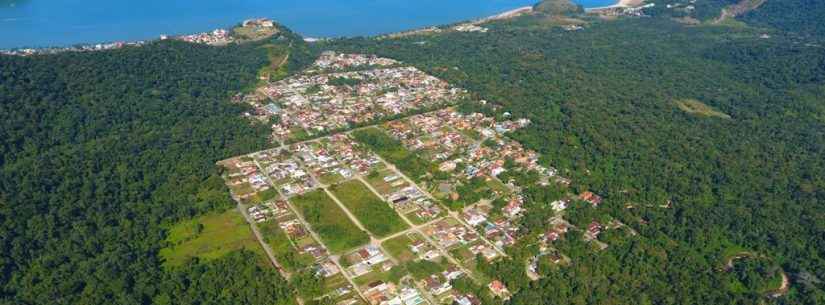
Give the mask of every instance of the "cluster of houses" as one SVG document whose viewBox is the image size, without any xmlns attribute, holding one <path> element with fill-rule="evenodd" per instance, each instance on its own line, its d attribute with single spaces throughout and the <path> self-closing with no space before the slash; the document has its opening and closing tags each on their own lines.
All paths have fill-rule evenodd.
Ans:
<svg viewBox="0 0 825 305">
<path fill-rule="evenodd" d="M 477 25 L 472 23 L 468 23 L 464 24 L 461 24 L 453 27 L 452 29 L 461 32 L 476 32 L 485 33 L 489 30 L 488 29 Z"/>
<path fill-rule="evenodd" d="M 645 9 L 650 8 L 655 6 L 655 3 L 650 3 L 645 5 L 636 7 L 612 6 L 601 8 L 594 9 L 588 12 L 603 16 L 616 17 L 620 16 L 629 17 L 643 17 L 647 16 L 645 13 Z M 692 12 L 694 8 L 693 5 L 689 5 L 685 8 L 687 12 Z M 670 8 L 670 5 L 667 7 Z"/>
<path fill-rule="evenodd" d="M 389 133 L 401 140 L 408 149 L 416 151 L 423 151 L 439 162 L 439 170 L 446 172 L 455 172 L 459 164 L 464 165 L 461 173 L 467 178 L 482 176 L 496 177 L 507 170 L 504 166 L 507 159 L 511 159 L 524 170 L 536 171 L 540 174 L 551 177 L 556 175 L 556 169 L 543 167 L 538 162 L 539 155 L 533 151 L 525 149 L 517 142 L 503 137 L 503 134 L 523 127 L 529 124 L 529 120 L 523 119 L 512 121 L 498 122 L 479 113 L 463 114 L 451 108 L 439 110 L 384 124 Z M 490 147 L 484 143 L 494 143 L 496 147 Z"/>
<path fill-rule="evenodd" d="M 380 160 L 375 154 L 364 148 L 361 144 L 354 141 L 347 135 L 339 133 L 329 137 L 321 139 L 317 141 L 300 143 L 292 145 L 290 149 L 303 163 L 307 169 L 311 171 L 318 177 L 327 177 L 331 175 L 345 179 L 351 179 L 355 174 L 364 175 L 374 169 L 381 164 Z"/>
<path fill-rule="evenodd" d="M 270 189 L 270 186 L 265 175 L 259 169 L 253 160 L 249 158 L 238 158 L 227 161 L 223 165 L 229 170 L 226 179 L 226 184 L 233 189 L 233 195 L 240 199 L 245 200 L 255 195 L 260 192 Z"/>
<path fill-rule="evenodd" d="M 230 170 L 225 176 L 236 197 L 250 196 L 273 187 L 286 199 L 311 189 L 351 179 L 363 179 L 401 215 L 415 215 L 424 223 L 416 228 L 432 242 L 412 238 L 408 246 L 416 259 L 440 262 L 443 254 L 456 259 L 460 265 L 470 264 L 477 256 L 491 262 L 503 254 L 502 249 L 512 245 L 521 237 L 517 221 L 526 211 L 524 198 L 516 179 L 506 179 L 508 171 L 538 173 L 540 186 L 553 180 L 566 185 L 570 180 L 557 175 L 556 169 L 538 164 L 539 155 L 504 135 L 531 124 L 527 119 L 510 120 L 505 112 L 503 122 L 479 113 L 464 114 L 450 107 L 383 123 L 381 127 L 408 149 L 428 160 L 433 160 L 441 173 L 424 178 L 442 193 L 457 194 L 454 187 L 483 180 L 494 196 L 467 205 L 457 217 L 443 217 L 443 207 L 424 191 L 413 185 L 392 167 L 386 167 L 378 156 L 344 132 L 255 153 L 228 161 Z M 420 103 L 457 97 L 464 92 L 413 68 L 399 67 L 399 62 L 372 56 L 326 52 L 309 71 L 293 78 L 270 84 L 261 90 L 272 103 L 260 107 L 280 119 L 273 121 L 273 130 L 285 131 L 283 141 L 296 131 L 310 135 L 334 130 L 423 107 L 440 105 Z M 321 277 L 344 276 L 364 280 L 370 273 L 387 273 L 398 263 L 380 247 L 371 243 L 343 256 L 342 266 L 332 260 L 326 248 L 312 237 L 285 201 L 277 200 L 248 208 L 248 212 L 256 222 L 276 220 L 299 253 L 313 256 L 316 275 Z M 429 303 L 421 294 L 430 295 L 459 304 L 480 304 L 476 296 L 454 292 L 449 281 L 464 275 L 458 267 L 452 266 L 413 284 L 377 282 L 342 289 L 358 289 L 369 304 L 410 304 Z M 539 263 L 543 258 L 557 264 L 566 258 L 551 246 L 571 230 L 582 231 L 585 240 L 607 247 L 597 239 L 601 231 L 622 225 L 595 221 L 586 226 L 574 227 L 559 215 L 551 219 L 550 227 L 539 236 L 539 253 L 527 262 L 528 275 L 537 276 Z M 552 209 L 561 213 L 573 203 L 596 208 L 603 202 L 603 198 L 592 192 L 583 192 L 576 197 L 569 197 L 549 203 Z M 510 293 L 501 281 L 493 281 L 487 286 L 493 295 L 506 299 Z M 245 187 L 249 192 L 237 192 L 240 186 Z M 387 108 L 390 103 L 398 108 Z"/>
<path fill-rule="evenodd" d="M 348 261 L 351 265 L 347 268 L 350 274 L 357 277 L 373 272 L 376 268 L 382 271 L 389 271 L 394 265 L 389 259 L 389 258 L 379 247 L 372 245 L 368 245 L 353 252 L 345 256 Z"/>
<path fill-rule="evenodd" d="M 499 256 L 498 251 L 482 240 L 478 232 L 465 226 L 460 223 L 449 218 L 445 218 L 434 222 L 424 228 L 423 232 L 431 238 L 441 247 L 448 250 L 455 249 L 466 249 L 472 255 L 469 257 L 459 257 L 459 259 L 464 261 L 472 259 L 479 254 L 489 261 L 493 260 Z"/>
<path fill-rule="evenodd" d="M 421 259 L 430 261 L 434 261 L 440 258 L 441 254 L 434 246 L 427 242 L 421 239 L 417 239 L 409 244 L 410 251 L 416 255 L 417 255 L 417 259 Z"/>
<path fill-rule="evenodd" d="M 307 191 L 318 187 L 318 182 L 314 180 L 310 174 L 303 168 L 295 158 L 292 158 L 291 153 L 287 150 L 277 148 L 274 149 L 253 153 L 252 156 L 261 167 L 272 183 L 275 188 L 276 186 L 284 196 L 290 196 L 298 194 L 302 194 Z"/>
<path fill-rule="evenodd" d="M 368 285 L 363 294 L 369 303 L 373 305 L 417 305 L 427 303 L 427 302 L 421 294 L 420 291 L 413 287 L 403 285 L 399 287 L 394 284 L 381 281 L 377 281 Z"/>
<path fill-rule="evenodd" d="M 413 67 L 394 66 L 398 63 L 393 60 L 356 54 L 336 54 L 332 53 L 321 57 L 313 67 L 298 75 L 274 82 L 260 88 L 252 95 L 266 98 L 242 99 L 255 107 L 255 113 L 247 115 L 262 120 L 272 120 L 273 139 L 280 141 L 311 136 L 365 124 L 388 116 L 402 114 L 418 109 L 435 107 L 455 101 L 465 94 L 464 90 L 450 87 L 448 83 L 427 74 Z M 319 73 L 318 71 L 333 71 L 360 66 L 367 68 L 351 71 L 343 71 L 327 73 Z"/>
<path fill-rule="evenodd" d="M 222 29 L 216 29 L 212 31 L 172 37 L 174 39 L 192 43 L 214 45 L 224 45 L 237 41 L 230 30 Z M 243 21 L 241 27 L 253 32 L 272 32 L 275 27 L 274 21 L 264 18 L 258 19 L 250 19 Z M 170 37 L 161 34 L 161 40 L 169 39 Z"/>
<path fill-rule="evenodd" d="M 145 41 L 134 41 L 132 42 L 119 42 L 101 43 L 81 45 L 66 47 L 31 48 L 24 48 L 8 50 L 0 50 L 0 54 L 4 55 L 19 56 L 27 56 L 38 55 L 55 54 L 65 52 L 83 52 L 100 51 L 117 49 L 129 46 L 141 46 L 145 44 Z"/>
<path fill-rule="evenodd" d="M 233 38 L 231 37 L 230 32 L 224 29 L 216 29 L 212 31 L 179 36 L 172 38 L 179 40 L 191 43 L 203 44 L 216 45 L 220 45 L 227 44 L 233 41 Z M 161 36 L 161 40 L 167 39 L 169 37 Z"/>
<path fill-rule="evenodd" d="M 385 67 L 397 65 L 401 63 L 392 59 L 379 57 L 374 55 L 356 54 L 337 53 L 333 51 L 327 51 L 322 53 L 319 57 L 307 71 L 307 73 L 313 74 L 314 73 L 329 72 L 346 70 L 364 67 Z"/>
<path fill-rule="evenodd" d="M 291 213 L 285 201 L 270 201 L 265 203 L 257 205 L 252 206 L 247 209 L 248 214 L 257 222 L 259 223 L 267 221 L 271 219 L 275 219 L 290 215 Z"/>
<path fill-rule="evenodd" d="M 439 205 L 434 202 L 417 188 L 412 186 L 407 186 L 392 193 L 387 197 L 387 201 L 399 212 L 403 214 L 412 213 L 414 212 L 416 217 L 421 220 L 426 221 L 436 218 L 442 211 Z M 387 182 L 391 183 L 404 182 L 398 175 L 392 175 L 384 178 Z"/>
</svg>

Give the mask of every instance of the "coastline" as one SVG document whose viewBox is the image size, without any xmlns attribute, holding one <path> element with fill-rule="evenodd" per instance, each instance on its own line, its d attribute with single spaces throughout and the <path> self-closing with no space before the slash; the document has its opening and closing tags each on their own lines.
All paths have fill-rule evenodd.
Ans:
<svg viewBox="0 0 825 305">
<path fill-rule="evenodd" d="M 586 8 L 585 10 L 588 12 L 592 11 L 596 11 L 600 10 L 618 8 L 630 8 L 637 7 L 641 6 L 644 2 L 644 0 L 618 0 L 616 4 L 611 5 L 607 6 L 599 7 Z"/>
</svg>

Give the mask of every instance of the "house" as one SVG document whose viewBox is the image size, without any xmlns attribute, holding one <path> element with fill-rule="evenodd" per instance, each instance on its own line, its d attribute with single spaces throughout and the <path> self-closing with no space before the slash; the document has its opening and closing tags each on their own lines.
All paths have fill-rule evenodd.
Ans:
<svg viewBox="0 0 825 305">
<path fill-rule="evenodd" d="M 439 170 L 443 172 L 451 172 L 456 169 L 457 165 L 455 162 L 451 161 L 445 161 L 447 162 L 443 162 L 439 167 Z"/>
<path fill-rule="evenodd" d="M 508 217 L 512 218 L 517 216 L 523 211 L 521 202 L 522 201 L 517 198 L 513 198 L 502 210 L 503 214 Z"/>
<path fill-rule="evenodd" d="M 453 299 L 456 304 L 461 305 L 481 305 L 481 301 L 475 296 L 471 294 L 458 294 L 453 296 Z"/>
<path fill-rule="evenodd" d="M 423 240 L 416 240 L 409 244 L 410 250 L 414 253 L 419 253 L 423 248 L 426 244 Z"/>
<path fill-rule="evenodd" d="M 497 296 L 505 299 L 509 298 L 510 292 L 502 282 L 498 280 L 493 280 L 488 286 L 488 287 L 493 294 Z"/>
<path fill-rule="evenodd" d="M 592 235 L 593 237 L 597 237 L 600 233 L 602 229 L 602 225 L 596 221 L 593 221 L 588 227 L 588 233 Z"/>
<path fill-rule="evenodd" d="M 596 207 L 601 204 L 602 200 L 604 200 L 600 196 L 593 193 L 589 191 L 586 191 L 579 195 L 579 199 L 586 201 L 592 204 L 593 207 Z"/>
<path fill-rule="evenodd" d="M 455 266 L 449 266 L 446 270 L 442 272 L 442 274 L 446 279 L 450 280 L 454 280 L 459 278 L 465 274 L 460 270 L 460 269 Z"/>
<path fill-rule="evenodd" d="M 551 207 L 555 212 L 559 212 L 564 210 L 567 208 L 568 204 L 567 200 L 565 200 L 561 199 L 563 200 L 558 200 L 551 203 Z"/>
<path fill-rule="evenodd" d="M 486 215 L 483 214 L 480 210 L 473 208 L 464 212 L 464 219 L 472 226 L 476 226 L 486 221 L 487 220 Z"/>
<path fill-rule="evenodd" d="M 330 260 L 326 260 L 326 261 L 320 264 L 319 264 L 317 273 L 325 277 L 329 277 L 339 273 L 340 271 L 336 264 L 335 264 Z"/>
<path fill-rule="evenodd" d="M 426 302 L 421 296 L 418 290 L 408 287 L 404 287 L 406 288 L 402 288 L 398 296 L 402 300 L 404 305 L 416 305 L 421 304 Z"/>
<path fill-rule="evenodd" d="M 429 290 L 431 294 L 435 295 L 439 295 L 448 291 L 452 288 L 448 281 L 442 281 L 438 276 L 434 274 L 424 280 L 426 286 Z"/>
</svg>

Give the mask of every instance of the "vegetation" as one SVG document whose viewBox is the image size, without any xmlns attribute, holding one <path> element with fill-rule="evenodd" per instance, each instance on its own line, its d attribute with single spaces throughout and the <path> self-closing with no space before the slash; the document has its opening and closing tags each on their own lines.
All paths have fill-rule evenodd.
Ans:
<svg viewBox="0 0 825 305">
<path fill-rule="evenodd" d="M 584 31 L 569 31 L 534 27 L 537 17 L 529 16 L 491 24 L 486 35 L 455 33 L 389 40 L 348 39 L 322 43 L 313 47 L 348 52 L 371 53 L 404 61 L 477 94 L 477 98 L 493 102 L 499 108 L 491 110 L 529 119 L 534 123 L 512 135 L 527 147 L 541 152 L 543 163 L 553 166 L 573 181 L 572 191 L 591 190 L 605 198 L 595 214 L 579 213 L 578 222 L 609 215 L 640 233 L 635 238 L 606 232 L 613 243 L 600 252 L 573 234 L 565 238 L 563 253 L 571 258 L 570 266 L 543 273 L 543 279 L 527 283 L 520 271 L 532 253 L 523 245 L 515 247 L 513 256 L 496 263 L 512 265 L 490 269 L 515 292 L 510 304 L 590 304 L 632 303 L 637 304 L 751 304 L 766 300 L 764 295 L 720 289 L 727 275 L 714 271 L 726 245 L 735 244 L 767 255 L 790 274 L 807 274 L 806 279 L 825 278 L 825 254 L 819 250 L 825 243 L 821 221 L 825 182 L 819 173 L 825 171 L 825 143 L 820 96 L 825 85 L 825 55 L 818 46 L 802 44 L 796 35 L 759 39 L 764 30 L 741 27 L 684 26 L 667 18 L 624 19 L 590 24 Z M 563 191 L 535 186 L 524 189 L 528 211 L 521 224 L 528 234 L 544 231 L 552 212 L 544 205 L 564 195 Z M 815 304 L 825 302 L 822 286 L 811 280 L 792 286 L 783 301 L 796 304 Z M 736 120 L 709 120 L 680 110 L 672 101 L 692 97 Z"/>
<path fill-rule="evenodd" d="M 393 138 L 380 129 L 374 128 L 367 128 L 353 132 L 352 134 L 356 140 L 366 145 L 387 161 L 393 164 L 413 180 L 419 181 L 431 172 L 438 170 L 436 165 L 407 150 L 400 141 Z"/>
<path fill-rule="evenodd" d="M 370 240 L 366 232 L 362 231 L 354 224 L 350 220 L 343 210 L 322 190 L 315 190 L 290 199 L 313 229 L 320 237 L 332 253 L 340 253 L 344 251 L 366 243 Z"/>
<path fill-rule="evenodd" d="M 276 270 L 269 265 L 250 263 L 257 261 L 260 257 L 255 254 L 245 251 L 231 253 L 207 264 L 193 264 L 181 269 L 177 269 L 168 273 L 164 279 L 160 290 L 149 299 L 145 300 L 146 303 L 162 305 L 185 304 L 266 304 L 289 305 L 297 304 L 292 296 L 295 292 L 280 276 Z"/>
<path fill-rule="evenodd" d="M 533 8 L 534 11 L 542 14 L 555 15 L 575 14 L 584 12 L 582 6 L 576 4 L 569 0 L 543 0 L 534 5 Z"/>
<path fill-rule="evenodd" d="M 378 237 L 387 236 L 404 230 L 409 227 L 388 204 L 379 198 L 359 180 L 351 180 L 340 184 L 334 185 L 329 188 L 333 193 L 359 221 L 364 227 Z"/>
<path fill-rule="evenodd" d="M 278 263 L 288 270 L 294 272 L 309 267 L 314 263 L 314 259 L 311 255 L 305 254 L 299 254 L 298 251 L 284 231 L 280 229 L 277 221 L 267 221 L 258 225 L 267 243 L 273 251 Z"/>
<path fill-rule="evenodd" d="M 382 247 L 387 251 L 389 255 L 397 259 L 402 262 L 410 261 L 415 259 L 418 257 L 409 248 L 413 240 L 406 235 L 402 235 L 385 241 L 382 243 Z"/>
<path fill-rule="evenodd" d="M 728 119 L 732 118 L 730 116 L 715 109 L 697 100 L 691 99 L 683 99 L 675 102 L 678 108 L 688 113 L 698 115 L 698 116 L 715 117 Z"/>
<path fill-rule="evenodd" d="M 572 178 L 572 190 L 591 189 L 605 198 L 597 213 L 570 211 L 581 222 L 607 214 L 639 232 L 633 237 L 604 232 L 609 247 L 598 252 L 574 230 L 554 244 L 573 263 L 552 268 L 542 264 L 540 280 L 529 282 L 524 275 L 524 262 L 537 252 L 525 241 L 507 249 L 509 257 L 477 268 L 503 281 L 514 293 L 508 304 L 825 304 L 825 215 L 825 132 L 825 56 L 820 43 L 825 28 L 822 2 L 806 0 L 769 1 L 739 18 L 751 27 L 683 26 L 669 18 L 691 16 L 708 22 L 733 0 L 698 1 L 695 13 L 667 12 L 664 0 L 647 12 L 655 17 L 595 22 L 579 32 L 546 27 L 546 20 L 531 16 L 491 23 L 486 34 L 453 33 L 382 40 L 359 38 L 325 41 L 309 46 L 286 30 L 283 40 L 214 47 L 167 41 L 109 51 L 26 57 L 0 57 L 0 304 L 292 304 L 293 295 L 318 296 L 325 284 L 310 272 L 298 273 L 289 285 L 273 268 L 262 267 L 253 253 L 242 250 L 206 260 L 197 258 L 165 269 L 160 251 L 168 242 L 184 244 L 208 230 L 186 220 L 232 207 L 215 161 L 264 148 L 268 128 L 249 124 L 239 114 L 249 109 L 228 102 L 230 96 L 254 84 L 260 68 L 270 63 L 263 44 L 291 44 L 286 71 L 298 70 L 324 49 L 375 54 L 402 60 L 470 91 L 501 108 L 484 110 L 532 119 L 533 124 L 512 136 L 543 155 L 542 162 L 559 168 L 562 175 Z M 367 242 L 367 234 L 356 229 L 324 195 L 316 192 L 299 197 L 305 215 L 320 225 L 324 238 L 352 245 Z M 433 166 L 377 129 L 356 131 L 356 136 L 414 179 L 424 178 Z M 547 230 L 547 203 L 564 195 L 564 190 L 532 186 L 524 189 L 528 211 L 520 224 L 528 236 Z M 738 262 L 732 272 L 716 270 L 732 245 L 771 257 L 770 264 Z M 708 120 L 682 111 L 672 101 L 691 97 L 736 120 Z M 776 266 L 792 277 L 790 291 L 778 299 L 766 298 L 763 290 L 775 285 Z M 497 304 L 482 287 L 462 278 L 452 284 L 459 291 L 474 292 L 487 304 Z"/>
<path fill-rule="evenodd" d="M 192 220 L 187 220 L 177 224 L 170 229 L 167 239 L 169 246 L 162 249 L 159 254 L 163 258 L 165 266 L 178 266 L 190 259 L 196 257 L 204 259 L 213 259 L 221 257 L 230 252 L 241 249 L 252 250 L 263 257 L 263 253 L 244 218 L 234 208 L 224 212 L 204 215 Z"/>
<path fill-rule="evenodd" d="M 289 286 L 272 268 L 262 269 L 250 253 L 179 263 L 171 270 L 162 266 L 164 259 L 159 253 L 169 240 L 176 244 L 197 231 L 195 226 L 169 231 L 173 224 L 234 206 L 214 162 L 265 147 L 267 128 L 250 124 L 240 116 L 247 108 L 229 103 L 231 96 L 255 80 L 257 70 L 268 61 L 258 43 L 217 47 L 165 41 L 108 51 L 27 57 L 0 56 L 0 227 L 0 304 L 145 304 L 236 304 L 265 299 L 267 303 L 289 303 Z M 296 66 L 306 61 L 300 56 L 293 56 Z M 206 236 L 209 226 L 205 224 L 201 235 Z"/>
</svg>

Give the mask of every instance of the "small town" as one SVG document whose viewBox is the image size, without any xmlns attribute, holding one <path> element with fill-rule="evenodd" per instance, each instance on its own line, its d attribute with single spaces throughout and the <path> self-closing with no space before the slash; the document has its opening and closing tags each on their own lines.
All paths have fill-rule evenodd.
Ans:
<svg viewBox="0 0 825 305">
<path fill-rule="evenodd" d="M 263 18 L 245 20 L 238 26 L 231 29 L 217 29 L 207 32 L 174 36 L 164 35 L 160 35 L 157 40 L 166 40 L 170 39 L 183 41 L 191 43 L 221 46 L 236 42 L 243 42 L 249 40 L 257 40 L 268 37 L 278 33 L 278 28 L 272 20 Z M 65 52 L 87 52 L 111 50 L 127 47 L 137 47 L 142 46 L 153 40 L 141 40 L 125 42 L 121 41 L 104 43 L 84 44 L 74 46 L 64 47 L 32 48 L 23 48 L 8 50 L 0 50 L 0 55 L 25 56 L 55 54 Z"/>
<path fill-rule="evenodd" d="M 597 251 L 610 246 L 598 239 L 602 231 L 625 227 L 617 221 L 602 223 L 595 220 L 586 227 L 576 227 L 563 218 L 565 209 L 574 205 L 597 209 L 603 198 L 592 192 L 571 195 L 550 205 L 557 215 L 547 221 L 551 228 L 539 235 L 526 236 L 518 226 L 527 208 L 524 203 L 520 176 L 534 176 L 536 185 L 569 184 L 570 180 L 561 176 L 557 169 L 539 164 L 539 156 L 507 135 L 531 124 L 530 120 L 513 118 L 506 112 L 501 121 L 475 112 L 464 113 L 447 101 L 462 98 L 464 91 L 394 60 L 367 55 L 325 52 L 312 66 L 297 76 L 268 84 L 253 94 L 265 94 L 268 104 L 256 99 L 257 112 L 249 117 L 273 121 L 274 148 L 221 161 L 226 183 L 252 226 L 270 227 L 282 237 L 278 243 L 262 242 L 279 268 L 287 273 L 310 269 L 326 283 L 324 297 L 331 298 L 338 304 L 480 304 L 479 296 L 456 291 L 450 283 L 461 278 L 486 286 L 490 295 L 504 300 L 512 294 L 504 284 L 477 269 L 480 264 L 488 264 L 507 256 L 507 249 L 519 241 L 537 245 L 538 252 L 523 265 L 531 279 L 539 279 L 539 265 L 546 263 L 560 265 L 573 263 L 552 245 L 575 231 Z M 419 172 L 396 160 L 386 149 L 419 157 L 433 164 Z M 390 148 L 375 146 L 370 136 L 400 143 Z M 381 122 L 382 116 L 403 115 L 398 119 Z M 404 117 L 410 110 L 437 108 Z M 474 101 L 481 106 L 487 101 Z"/>
<path fill-rule="evenodd" d="M 453 103 L 463 98 L 466 92 L 410 66 L 404 66 L 395 60 L 357 54 L 339 54 L 328 52 L 321 55 L 315 63 L 301 74 L 268 84 L 242 100 L 253 105 L 256 111 L 247 115 L 261 121 L 272 123 L 273 137 L 274 142 L 287 142 L 304 139 L 375 122 L 385 118 L 424 109 L 430 109 Z"/>
</svg>

